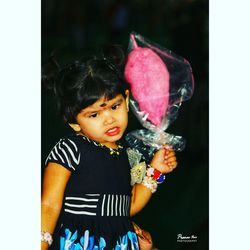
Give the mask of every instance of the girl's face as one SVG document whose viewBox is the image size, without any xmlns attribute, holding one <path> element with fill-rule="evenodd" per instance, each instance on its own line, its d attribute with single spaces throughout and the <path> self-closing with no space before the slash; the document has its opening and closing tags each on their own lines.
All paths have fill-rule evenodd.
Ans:
<svg viewBox="0 0 250 250">
<path fill-rule="evenodd" d="M 85 108 L 80 111 L 76 118 L 77 124 L 69 124 L 75 131 L 79 133 L 108 147 L 115 148 L 117 147 L 116 143 L 122 136 L 127 126 L 128 122 L 128 111 L 129 91 L 126 91 L 126 98 L 124 98 L 122 94 L 117 95 L 114 99 L 108 100 L 103 97 L 98 100 L 93 104 Z"/>
</svg>

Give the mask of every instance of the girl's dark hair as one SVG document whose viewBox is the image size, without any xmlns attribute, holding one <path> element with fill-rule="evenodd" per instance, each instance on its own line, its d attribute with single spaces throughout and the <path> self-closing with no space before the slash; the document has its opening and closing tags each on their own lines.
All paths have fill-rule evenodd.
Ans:
<svg viewBox="0 0 250 250">
<path fill-rule="evenodd" d="M 72 64 L 68 65 L 60 70 L 54 82 L 53 86 L 57 101 L 58 108 L 60 113 L 64 118 L 65 121 L 71 123 L 75 123 L 77 114 L 83 109 L 95 103 L 99 99 L 104 96 L 109 100 L 121 93 L 125 98 L 125 92 L 129 87 L 114 65 L 105 59 L 92 59 L 76 61 Z"/>
</svg>

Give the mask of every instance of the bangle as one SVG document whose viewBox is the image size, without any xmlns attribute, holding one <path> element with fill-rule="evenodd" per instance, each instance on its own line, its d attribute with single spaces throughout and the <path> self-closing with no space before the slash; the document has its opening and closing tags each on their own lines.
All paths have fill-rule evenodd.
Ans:
<svg viewBox="0 0 250 250">
<path fill-rule="evenodd" d="M 52 235 L 48 232 L 41 231 L 41 241 L 43 241 L 47 243 L 48 243 L 48 244 L 50 247 L 53 241 Z"/>
<path fill-rule="evenodd" d="M 149 188 L 152 193 L 156 192 L 158 184 L 157 185 L 156 179 L 155 181 L 152 177 L 146 176 L 145 176 L 142 182 L 142 183 L 145 187 Z"/>
<path fill-rule="evenodd" d="M 149 165 L 148 166 L 146 173 L 147 176 L 150 177 L 158 183 L 156 184 L 160 184 L 163 183 L 165 179 L 165 175 L 161 173 L 161 172 L 154 168 Z"/>
</svg>

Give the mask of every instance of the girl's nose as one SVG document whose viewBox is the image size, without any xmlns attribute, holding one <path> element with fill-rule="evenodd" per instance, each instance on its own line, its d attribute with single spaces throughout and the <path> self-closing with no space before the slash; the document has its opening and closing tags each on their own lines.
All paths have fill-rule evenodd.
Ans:
<svg viewBox="0 0 250 250">
<path fill-rule="evenodd" d="M 105 125 L 109 125 L 113 123 L 115 120 L 115 119 L 111 114 L 109 111 L 106 111 L 104 114 L 105 118 L 104 123 Z"/>
</svg>

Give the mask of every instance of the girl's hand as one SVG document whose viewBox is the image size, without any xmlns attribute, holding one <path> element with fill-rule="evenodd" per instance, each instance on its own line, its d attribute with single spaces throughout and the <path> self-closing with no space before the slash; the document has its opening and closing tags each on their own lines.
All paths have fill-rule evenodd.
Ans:
<svg viewBox="0 0 250 250">
<path fill-rule="evenodd" d="M 160 149 L 155 153 L 153 158 L 150 164 L 151 166 L 159 171 L 164 174 L 171 172 L 177 167 L 177 162 L 176 158 L 175 153 L 168 145 L 165 145 L 164 147 Z"/>
</svg>

